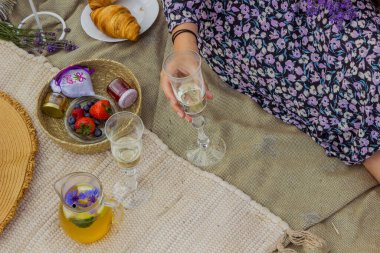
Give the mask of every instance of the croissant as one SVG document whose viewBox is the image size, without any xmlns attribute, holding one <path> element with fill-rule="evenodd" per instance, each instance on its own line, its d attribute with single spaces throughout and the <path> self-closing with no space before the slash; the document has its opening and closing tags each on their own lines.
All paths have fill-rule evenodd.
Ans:
<svg viewBox="0 0 380 253">
<path fill-rule="evenodd" d="M 104 33 L 114 38 L 124 38 L 129 40 L 134 41 L 138 40 L 140 31 L 140 27 L 135 18 L 126 7 L 119 5 L 108 5 L 110 6 L 102 7 L 98 8 L 91 12 L 91 18 L 96 26 Z"/>
<path fill-rule="evenodd" d="M 98 8 L 110 5 L 117 1 L 118 0 L 88 0 L 89 5 L 92 11 L 93 10 L 94 10 Z"/>
</svg>

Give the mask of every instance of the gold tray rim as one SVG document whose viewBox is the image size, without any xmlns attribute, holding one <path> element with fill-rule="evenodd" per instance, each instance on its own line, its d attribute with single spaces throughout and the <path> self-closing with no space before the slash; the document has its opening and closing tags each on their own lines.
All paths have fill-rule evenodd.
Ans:
<svg viewBox="0 0 380 253">
<path fill-rule="evenodd" d="M 64 148 L 75 153 L 84 154 L 92 154 L 106 151 L 110 146 L 109 141 L 106 139 L 100 142 L 94 143 L 88 143 L 90 144 L 75 142 L 75 143 L 67 141 L 62 140 L 50 134 L 50 133 L 41 122 L 41 118 L 40 116 L 42 113 L 40 107 L 41 96 L 46 93 L 46 91 L 50 86 L 50 82 L 56 73 L 49 78 L 49 83 L 45 84 L 39 93 L 36 108 L 37 120 L 43 131 L 46 135 L 59 145 Z M 133 88 L 137 89 L 138 95 L 137 102 L 136 115 L 141 115 L 142 95 L 141 87 L 136 77 L 132 71 L 125 65 L 119 62 L 113 60 L 107 59 L 95 58 L 97 59 L 89 59 L 80 61 L 66 66 L 67 67 L 75 65 L 85 65 L 89 62 L 99 62 L 117 65 L 123 68 L 131 77 L 134 81 L 135 87 Z"/>
<path fill-rule="evenodd" d="M 21 202 L 26 192 L 29 187 L 32 180 L 35 168 L 35 158 L 38 151 L 38 140 L 35 128 L 33 124 L 32 120 L 30 116 L 23 106 L 15 99 L 8 94 L 0 90 L 0 98 L 3 99 L 7 102 L 19 113 L 25 124 L 28 130 L 29 134 L 31 138 L 31 146 L 32 150 L 28 160 L 28 164 L 25 171 L 25 175 L 23 183 L 20 189 L 17 197 L 13 205 L 3 221 L 0 221 L 0 235 L 4 230 L 6 226 L 7 226 L 17 213 L 17 209 Z"/>
</svg>

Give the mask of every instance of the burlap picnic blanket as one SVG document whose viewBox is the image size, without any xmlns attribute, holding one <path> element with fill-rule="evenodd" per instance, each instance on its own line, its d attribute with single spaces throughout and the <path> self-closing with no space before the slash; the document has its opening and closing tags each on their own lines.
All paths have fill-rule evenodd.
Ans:
<svg viewBox="0 0 380 253">
<path fill-rule="evenodd" d="M 152 197 L 148 202 L 136 209 L 125 211 L 124 220 L 115 224 L 105 238 L 98 242 L 88 245 L 77 243 L 67 237 L 60 228 L 58 218 L 59 198 L 53 188 L 54 182 L 66 174 L 77 171 L 89 172 L 95 175 L 101 180 L 105 194 L 109 193 L 113 184 L 122 178 L 122 174 L 109 151 L 91 155 L 84 155 L 72 153 L 55 144 L 44 132 L 36 116 L 37 112 L 36 101 L 43 86 L 57 71 L 44 57 L 33 57 L 11 43 L 0 41 L 0 50 L 3 56 L 0 61 L 0 86 L 1 94 L 13 101 L 18 100 L 31 116 L 39 141 L 39 151 L 36 159 L 33 180 L 14 218 L 0 236 L 0 252 L 110 252 L 254 252 L 261 253 L 272 252 L 277 248 L 284 250 L 282 239 L 287 233 L 291 239 L 299 240 L 302 235 L 306 241 L 312 239 L 307 233 L 291 231 L 288 224 L 235 187 L 211 173 L 200 170 L 175 154 L 153 133 L 148 130 L 144 131 L 142 160 L 138 167 L 142 186 L 150 180 L 153 190 Z M 314 240 L 316 244 L 322 241 Z"/>
<path fill-rule="evenodd" d="M 376 234 L 380 225 L 380 209 L 375 207 L 380 202 L 379 188 L 373 178 L 360 166 L 349 167 L 336 159 L 327 157 L 319 146 L 293 126 L 287 125 L 265 112 L 249 98 L 229 88 L 204 63 L 203 71 L 206 80 L 215 97 L 208 105 L 203 115 L 208 119 L 206 130 L 224 138 L 227 145 L 227 153 L 223 162 L 206 170 L 215 174 L 232 184 L 283 219 L 292 227 L 298 229 L 305 229 L 309 228 L 327 240 L 333 252 L 367 252 L 380 247 L 380 242 Z M 154 24 L 137 42 L 108 43 L 97 41 L 87 36 L 80 26 L 80 15 L 87 2 L 83 0 L 78 1 L 36 0 L 39 11 L 53 11 L 61 15 L 73 31 L 66 36 L 81 47 L 72 53 L 61 52 L 48 57 L 53 64 L 60 68 L 78 61 L 90 58 L 107 58 L 122 62 L 132 70 L 140 82 L 144 93 L 142 117 L 148 129 L 157 134 L 164 143 L 178 155 L 183 156 L 185 148 L 196 138 L 196 133 L 189 124 L 172 112 L 168 103 L 159 87 L 159 75 L 164 57 L 172 48 L 162 10 Z M 11 19 L 15 24 L 32 12 L 27 1 L 19 1 Z M 51 29 L 59 27 L 51 23 Z"/>
</svg>

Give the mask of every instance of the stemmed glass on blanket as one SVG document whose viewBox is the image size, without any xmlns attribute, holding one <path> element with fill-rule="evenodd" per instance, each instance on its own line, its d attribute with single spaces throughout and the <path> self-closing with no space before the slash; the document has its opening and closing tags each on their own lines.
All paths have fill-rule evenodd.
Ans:
<svg viewBox="0 0 380 253">
<path fill-rule="evenodd" d="M 203 129 L 205 122 L 204 117 L 200 114 L 206 106 L 206 101 L 205 94 L 206 90 L 201 70 L 201 58 L 198 53 L 188 50 L 183 51 L 176 51 L 167 56 L 163 64 L 163 70 L 167 75 L 171 84 L 173 92 L 176 98 L 181 105 L 185 113 L 192 117 L 192 126 L 198 130 L 198 137 L 197 142 L 186 151 L 186 157 L 191 163 L 199 167 L 204 167 L 211 166 L 219 162 L 224 156 L 226 148 L 224 141 L 220 138 L 209 136 L 206 135 Z"/>
<path fill-rule="evenodd" d="M 143 185 L 137 183 L 137 170 L 136 166 L 139 164 L 142 150 L 142 139 L 144 128 L 143 122 L 140 117 L 130 112 L 124 111 L 112 115 L 107 121 L 105 125 L 105 133 L 111 145 L 111 152 L 121 170 L 126 176 L 122 181 L 116 183 L 113 188 L 113 196 L 126 208 L 135 208 L 150 198 L 152 190 L 151 185 L 149 181 L 145 181 Z"/>
</svg>

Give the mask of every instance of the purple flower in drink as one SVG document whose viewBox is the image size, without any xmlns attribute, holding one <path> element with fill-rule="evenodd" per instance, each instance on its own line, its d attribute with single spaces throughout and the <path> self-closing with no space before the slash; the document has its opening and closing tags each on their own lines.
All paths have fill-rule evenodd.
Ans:
<svg viewBox="0 0 380 253">
<path fill-rule="evenodd" d="M 65 198 L 65 202 L 66 204 L 75 208 L 78 203 L 79 200 L 78 191 L 76 190 L 72 191 L 67 192 Z"/>
<path fill-rule="evenodd" d="M 94 188 L 94 189 L 86 191 L 86 195 L 89 203 L 88 206 L 89 206 L 97 201 L 98 198 L 100 193 L 98 189 L 96 188 Z"/>
</svg>

